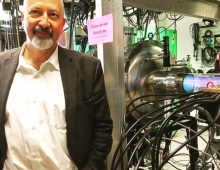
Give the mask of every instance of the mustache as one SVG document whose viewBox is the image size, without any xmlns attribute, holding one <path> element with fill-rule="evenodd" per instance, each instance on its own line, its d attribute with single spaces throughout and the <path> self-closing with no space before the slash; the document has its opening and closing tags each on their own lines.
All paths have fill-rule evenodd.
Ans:
<svg viewBox="0 0 220 170">
<path fill-rule="evenodd" d="M 53 30 L 50 28 L 44 28 L 38 25 L 33 28 L 33 32 L 37 32 L 38 31 L 46 33 L 50 35 L 51 37 L 53 34 Z"/>
</svg>

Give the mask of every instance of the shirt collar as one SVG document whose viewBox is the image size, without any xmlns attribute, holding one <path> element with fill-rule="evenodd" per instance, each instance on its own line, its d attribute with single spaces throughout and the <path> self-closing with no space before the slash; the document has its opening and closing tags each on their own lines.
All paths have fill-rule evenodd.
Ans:
<svg viewBox="0 0 220 170">
<path fill-rule="evenodd" d="M 60 70 L 58 60 L 58 46 L 57 46 L 53 53 L 49 58 L 48 60 L 43 63 L 47 64 L 45 63 L 50 63 L 58 70 Z M 30 67 L 30 65 L 26 64 L 26 63 L 23 56 L 24 51 L 27 45 L 26 42 L 25 42 L 22 47 L 21 51 L 19 55 L 19 61 L 17 69 L 17 70 L 22 66 L 31 68 Z"/>
</svg>

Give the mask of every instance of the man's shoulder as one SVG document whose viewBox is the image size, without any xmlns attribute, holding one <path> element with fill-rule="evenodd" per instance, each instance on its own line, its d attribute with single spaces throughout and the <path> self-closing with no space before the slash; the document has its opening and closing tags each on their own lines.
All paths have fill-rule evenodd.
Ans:
<svg viewBox="0 0 220 170">
<path fill-rule="evenodd" d="M 0 58 L 5 57 L 9 56 L 8 55 L 13 53 L 20 52 L 21 48 L 20 46 L 19 48 L 15 48 L 7 50 L 6 51 L 0 52 Z M 18 54 L 19 54 L 20 53 L 18 53 Z"/>
<path fill-rule="evenodd" d="M 73 59 L 82 61 L 86 60 L 85 61 L 95 62 L 99 61 L 99 59 L 95 57 L 88 54 L 77 51 L 71 49 L 67 49 L 65 48 L 59 47 L 60 53 L 62 55 L 66 55 L 72 58 Z"/>
</svg>

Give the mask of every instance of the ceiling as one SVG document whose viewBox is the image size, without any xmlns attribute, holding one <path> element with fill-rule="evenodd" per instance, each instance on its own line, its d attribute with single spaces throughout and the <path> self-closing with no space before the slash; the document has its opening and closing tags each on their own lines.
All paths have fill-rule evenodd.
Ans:
<svg viewBox="0 0 220 170">
<path fill-rule="evenodd" d="M 220 21 L 220 1 L 214 0 L 123 0 L 123 5 L 128 6 L 147 9 L 157 11 L 164 12 L 175 13 L 183 15 L 201 18 L 214 20 L 216 21 Z"/>
<path fill-rule="evenodd" d="M 216 0 L 205 0 L 203 1 L 214 3 L 220 5 L 220 1 Z"/>
</svg>

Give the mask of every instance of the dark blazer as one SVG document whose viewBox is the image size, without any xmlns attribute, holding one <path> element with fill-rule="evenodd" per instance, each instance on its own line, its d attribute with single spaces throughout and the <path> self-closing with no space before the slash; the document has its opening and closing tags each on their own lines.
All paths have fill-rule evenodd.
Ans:
<svg viewBox="0 0 220 170">
<path fill-rule="evenodd" d="M 110 113 L 104 83 L 104 79 L 100 61 L 96 58 L 79 52 L 59 47 L 58 50 L 58 57 L 62 81 L 64 90 L 66 109 L 67 137 L 67 145 L 70 155 L 76 164 L 79 170 L 105 170 L 106 166 L 104 162 L 111 149 L 112 143 L 112 120 L 110 117 Z M 16 70 L 18 63 L 19 55 L 21 48 L 17 48 L 0 53 L 0 169 L 2 169 L 6 156 L 7 145 L 4 126 L 5 122 L 6 122 L 5 113 L 7 99 Z"/>
</svg>

